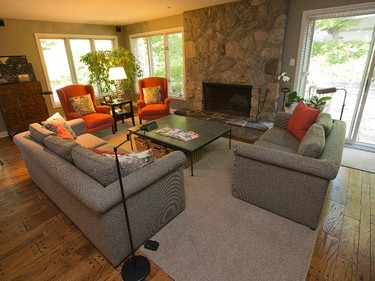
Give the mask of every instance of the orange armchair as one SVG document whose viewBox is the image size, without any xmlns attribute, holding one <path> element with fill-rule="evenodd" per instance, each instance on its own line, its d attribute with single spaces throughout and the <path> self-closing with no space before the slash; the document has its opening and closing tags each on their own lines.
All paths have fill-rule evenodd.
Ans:
<svg viewBox="0 0 375 281">
<path fill-rule="evenodd" d="M 114 121 L 110 112 L 111 107 L 107 106 L 97 106 L 95 96 L 94 88 L 90 85 L 80 85 L 77 84 L 73 85 L 66 86 L 57 90 L 58 96 L 67 120 L 81 118 L 85 121 L 86 127 L 87 132 L 90 133 L 94 132 L 111 127 L 113 133 L 115 132 L 114 127 Z M 93 103 L 96 113 L 91 113 L 86 115 L 82 115 L 74 110 L 73 106 L 69 100 L 71 98 L 86 95 L 89 94 Z"/>
<path fill-rule="evenodd" d="M 139 120 L 142 125 L 142 120 L 153 120 L 170 114 L 170 107 L 169 109 L 170 100 L 168 97 L 167 79 L 160 77 L 151 77 L 138 80 L 139 91 L 140 95 L 140 100 L 137 101 Z M 145 102 L 143 88 L 155 87 L 160 86 L 161 95 L 161 99 L 162 103 L 150 104 L 146 104 Z"/>
</svg>

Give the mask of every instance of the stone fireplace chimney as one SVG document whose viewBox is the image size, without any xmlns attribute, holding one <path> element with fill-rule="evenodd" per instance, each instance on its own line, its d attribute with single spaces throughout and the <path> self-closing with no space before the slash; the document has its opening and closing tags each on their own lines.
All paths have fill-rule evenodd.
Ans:
<svg viewBox="0 0 375 281">
<path fill-rule="evenodd" d="M 259 121 L 272 120 L 277 107 L 277 101 L 279 92 L 277 77 L 280 72 L 282 50 L 286 20 L 286 0 L 243 0 L 217 6 L 190 11 L 184 13 L 184 40 L 186 87 L 187 107 L 197 110 L 202 110 L 202 82 L 252 85 L 254 91 L 258 92 L 259 87 L 263 93 L 267 88 L 269 92 Z M 253 109 L 258 106 L 258 95 L 253 92 L 251 103 Z M 256 111 L 252 109 L 251 118 L 255 118 Z"/>
</svg>

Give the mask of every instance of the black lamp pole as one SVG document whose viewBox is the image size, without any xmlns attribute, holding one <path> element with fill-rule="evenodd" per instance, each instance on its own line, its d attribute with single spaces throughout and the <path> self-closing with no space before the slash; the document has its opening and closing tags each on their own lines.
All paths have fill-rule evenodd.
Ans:
<svg viewBox="0 0 375 281">
<path fill-rule="evenodd" d="M 118 148 L 125 143 L 130 140 L 130 136 L 131 135 L 127 134 L 127 139 L 123 142 L 114 148 L 115 156 L 116 160 L 116 164 L 119 180 L 121 191 L 124 210 L 127 226 L 130 244 L 131 250 L 131 257 L 125 261 L 122 268 L 121 273 L 123 280 L 130 281 L 141 281 L 146 279 L 150 272 L 150 262 L 146 257 L 142 256 L 136 256 L 135 254 L 131 232 L 126 201 L 122 180 L 120 165 L 117 152 Z"/>
</svg>

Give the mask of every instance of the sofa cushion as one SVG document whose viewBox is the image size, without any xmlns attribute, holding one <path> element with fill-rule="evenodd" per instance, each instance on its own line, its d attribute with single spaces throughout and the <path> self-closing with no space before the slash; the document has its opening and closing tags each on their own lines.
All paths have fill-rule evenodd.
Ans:
<svg viewBox="0 0 375 281">
<path fill-rule="evenodd" d="M 75 147 L 79 146 L 79 144 L 73 140 L 63 139 L 56 136 L 49 136 L 44 139 L 44 143 L 46 146 L 48 148 L 55 153 L 64 159 L 70 162 L 71 163 L 73 163 L 72 154 L 72 149 Z"/>
<path fill-rule="evenodd" d="M 276 127 L 274 127 L 268 130 L 260 136 L 259 140 L 265 141 L 274 144 L 285 147 L 286 148 L 294 152 L 295 153 L 297 152 L 300 145 L 300 142 L 292 133 L 285 129 L 283 129 Z"/>
<path fill-rule="evenodd" d="M 104 140 L 97 137 L 96 136 L 89 133 L 84 133 L 86 134 L 79 135 L 76 140 L 79 144 L 85 147 L 89 147 L 96 148 L 107 144 L 108 143 Z"/>
<path fill-rule="evenodd" d="M 83 172 L 97 181 L 103 186 L 105 187 L 119 179 L 118 178 L 116 164 L 114 159 L 94 152 L 88 148 L 81 146 L 79 146 L 72 149 L 72 157 L 75 165 Z M 122 165 L 121 168 L 121 173 L 122 177 L 127 175 L 134 171 L 133 167 Z"/>
<path fill-rule="evenodd" d="M 50 117 L 45 121 L 42 122 L 42 125 L 47 129 L 56 133 L 57 133 L 56 126 L 57 123 L 60 124 L 68 130 L 70 134 L 75 138 L 73 139 L 77 138 L 76 134 L 74 132 L 62 116 L 57 112 L 55 114 Z"/>
<path fill-rule="evenodd" d="M 254 145 L 259 146 L 266 148 L 272 149 L 285 152 L 292 153 L 296 154 L 297 150 L 293 149 L 283 146 L 273 143 L 263 140 L 259 140 L 255 142 Z"/>
<path fill-rule="evenodd" d="M 315 122 L 316 123 L 323 126 L 325 134 L 325 136 L 326 138 L 329 134 L 331 130 L 333 125 L 333 121 L 331 116 L 329 113 L 325 113 L 323 112 L 319 114 Z"/>
<path fill-rule="evenodd" d="M 309 129 L 303 139 L 298 150 L 297 154 L 300 155 L 314 158 L 318 158 L 321 154 L 323 151 L 325 147 L 325 135 L 323 126 L 322 126 L 318 124 L 314 123 Z"/>
<path fill-rule="evenodd" d="M 45 127 L 38 123 L 33 123 L 29 125 L 29 132 L 32 138 L 41 144 L 45 145 L 44 144 L 44 139 L 49 136 L 51 135 L 55 135 L 57 134 L 53 132 L 45 128 Z"/>
<path fill-rule="evenodd" d="M 287 128 L 289 131 L 295 135 L 298 140 L 302 141 L 302 140 L 310 126 L 314 123 L 320 112 L 320 110 L 309 107 L 306 105 L 301 101 L 302 102 L 299 102 L 296 108 L 293 112 L 288 123 Z"/>
</svg>

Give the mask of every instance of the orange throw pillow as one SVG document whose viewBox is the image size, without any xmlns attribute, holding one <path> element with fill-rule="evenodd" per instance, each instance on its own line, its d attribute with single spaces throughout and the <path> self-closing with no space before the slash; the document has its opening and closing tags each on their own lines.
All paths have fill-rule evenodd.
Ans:
<svg viewBox="0 0 375 281">
<path fill-rule="evenodd" d="M 60 124 L 58 123 L 56 123 L 56 132 L 58 137 L 63 139 L 67 139 L 74 140 L 73 136 L 71 135 L 67 129 Z"/>
<path fill-rule="evenodd" d="M 312 124 L 313 124 L 320 113 L 320 110 L 309 107 L 306 105 L 301 101 L 300 101 L 295 109 L 292 114 L 287 125 L 287 129 L 298 139 L 301 141 Z"/>
</svg>

